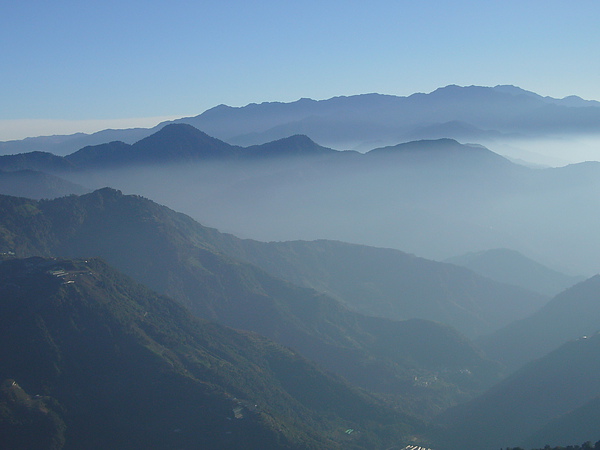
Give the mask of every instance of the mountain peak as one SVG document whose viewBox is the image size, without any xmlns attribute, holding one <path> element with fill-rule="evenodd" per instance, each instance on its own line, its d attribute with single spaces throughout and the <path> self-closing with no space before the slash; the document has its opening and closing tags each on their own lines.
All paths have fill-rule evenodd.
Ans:
<svg viewBox="0 0 600 450">
<path fill-rule="evenodd" d="M 450 138 L 443 138 L 434 140 L 426 139 L 407 142 L 391 146 L 376 148 L 366 153 L 368 154 L 386 154 L 406 152 L 433 150 L 440 150 L 449 148 L 466 147 L 455 140 Z"/>
<path fill-rule="evenodd" d="M 218 140 L 211 137 L 205 133 L 191 125 L 184 123 L 169 123 L 155 133 L 137 142 L 134 145 L 150 141 L 165 140 L 173 140 L 171 139 L 180 140 L 184 139 L 207 140 Z"/>
<path fill-rule="evenodd" d="M 95 190 L 93 193 L 87 195 L 91 195 L 94 194 L 100 196 L 108 198 L 118 198 L 123 196 L 123 194 L 120 190 L 109 187 L 106 187 Z"/>
<path fill-rule="evenodd" d="M 159 131 L 135 143 L 132 147 L 134 159 L 141 162 L 154 163 L 167 161 L 209 159 L 232 155 L 236 152 L 234 147 L 199 130 L 191 125 L 183 123 L 174 123 L 166 125 Z"/>
<path fill-rule="evenodd" d="M 319 145 L 307 136 L 302 134 L 295 135 L 259 145 L 252 146 L 245 148 L 245 155 L 255 157 L 274 157 L 297 156 L 305 156 L 322 155 L 332 153 L 337 151 Z"/>
</svg>

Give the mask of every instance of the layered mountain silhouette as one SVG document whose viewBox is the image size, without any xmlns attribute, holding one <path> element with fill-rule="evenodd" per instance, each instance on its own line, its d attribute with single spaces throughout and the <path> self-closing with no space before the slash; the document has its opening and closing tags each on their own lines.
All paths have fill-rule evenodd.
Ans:
<svg viewBox="0 0 600 450">
<path fill-rule="evenodd" d="M 186 162 L 201 159 L 224 159 L 235 157 L 237 153 L 237 149 L 188 125 L 167 125 L 162 129 L 130 146 L 121 142 L 114 142 L 98 146 L 86 147 L 64 158 L 80 167 L 85 169 L 94 168 L 121 167 L 130 165 L 167 163 L 174 162 Z"/>
<path fill-rule="evenodd" d="M 405 401 L 403 408 L 413 409 L 419 399 L 419 413 L 427 415 L 497 380 L 499 367 L 486 359 L 461 335 L 447 326 L 424 320 L 401 322 L 366 316 L 350 311 L 333 298 L 313 290 L 295 286 L 272 276 L 257 267 L 226 256 L 218 250 L 222 242 L 233 238 L 201 226 L 189 218 L 137 196 L 125 196 L 113 189 L 104 189 L 79 197 L 72 196 L 50 201 L 35 202 L 11 197 L 1 197 L 3 210 L 1 250 L 18 256 L 55 255 L 70 257 L 100 256 L 120 270 L 161 293 L 168 294 L 185 305 L 196 315 L 236 328 L 254 331 L 296 349 L 302 354 L 360 386 Z"/>
<path fill-rule="evenodd" d="M 482 146 L 461 144 L 451 139 L 424 140 L 375 149 L 365 154 L 324 148 L 302 135 L 251 147 L 237 147 L 210 137 L 186 124 L 171 124 L 149 137 L 132 145 L 114 142 L 84 149 L 61 159 L 68 168 L 57 172 L 54 162 L 45 171 L 90 189 L 110 185 L 125 191 L 141 194 L 191 215 L 204 223 L 235 234 L 265 241 L 327 238 L 381 247 L 397 248 L 432 259 L 442 260 L 451 256 L 492 248 L 511 248 L 526 254 L 534 254 L 542 264 L 552 267 L 564 267 L 564 271 L 589 275 L 598 271 L 597 254 L 600 248 L 592 233 L 600 222 L 597 212 L 598 198 L 592 193 L 600 187 L 600 165 L 592 163 L 583 163 L 556 169 L 533 169 L 515 164 Z M 39 158 L 32 154 L 22 154 L 19 167 L 39 170 Z M 0 157 L 0 171 L 14 166 L 14 157 Z M 24 164 L 31 159 L 31 167 Z"/>
<path fill-rule="evenodd" d="M 0 156 L 0 170 L 20 170 L 24 169 L 39 170 L 55 173 L 63 173 L 75 170 L 110 169 L 163 164 L 186 163 L 201 161 L 226 161 L 243 159 L 325 156 L 339 152 L 320 146 L 305 136 L 293 136 L 270 143 L 245 148 L 231 145 L 212 137 L 189 125 L 183 124 L 173 124 L 165 126 L 149 136 L 131 145 L 120 141 L 116 141 L 85 147 L 62 158 L 49 153 L 35 152 L 4 156 Z"/>
<path fill-rule="evenodd" d="M 327 162 L 348 162 L 348 155 L 354 156 L 350 161 L 367 166 L 393 157 L 395 164 L 426 163 L 445 164 L 463 162 L 473 164 L 503 165 L 513 169 L 517 167 L 504 158 L 480 146 L 472 145 L 462 145 L 451 139 L 420 140 L 372 150 L 361 156 L 355 152 L 343 152 L 320 146 L 305 135 L 296 135 L 263 144 L 246 147 L 234 146 L 212 137 L 190 125 L 182 124 L 171 124 L 165 126 L 153 134 L 131 145 L 118 141 L 85 147 L 64 157 L 56 156 L 50 153 L 34 152 L 4 156 L 0 156 L 0 169 L 8 171 L 29 169 L 57 173 L 68 173 L 79 170 L 118 168 L 203 161 L 228 161 L 278 158 L 283 159 L 308 158 L 318 156 L 338 157 L 338 159 L 326 158 Z"/>
<path fill-rule="evenodd" d="M 363 448 L 407 442 L 414 433 L 424 430 L 419 422 L 388 409 L 372 398 L 350 387 L 340 379 L 325 373 L 292 351 L 254 334 L 240 332 L 194 318 L 180 305 L 145 288 L 96 259 L 80 260 L 29 258 L 4 260 L 0 265 L 0 333 L 3 343 L 1 347 L 0 434 L 3 446 L 14 448 L 185 448 Z M 351 436 L 345 432 L 349 428 L 357 431 Z"/>
<path fill-rule="evenodd" d="M 98 145 L 115 141 L 120 141 L 132 144 L 157 131 L 159 129 L 136 128 L 134 129 L 107 129 L 91 134 L 81 133 L 77 133 L 69 135 L 59 135 L 35 137 L 29 137 L 25 139 L 0 142 L 0 154 L 7 155 L 39 151 L 63 156 L 74 152 L 86 146 Z"/>
<path fill-rule="evenodd" d="M 203 214 L 211 208 L 235 209 L 236 215 L 245 212 L 242 204 L 253 205 L 257 198 L 270 202 L 283 195 L 279 219 L 294 220 L 309 210 L 324 210 L 319 220 L 326 220 L 348 201 L 357 206 L 367 203 L 361 213 L 368 221 L 369 210 L 379 202 L 389 203 L 406 220 L 403 225 L 406 229 L 414 218 L 414 204 L 396 203 L 398 192 L 387 187 L 399 177 L 419 185 L 415 190 L 421 199 L 439 197 L 437 185 L 427 186 L 430 178 L 420 179 L 419 170 L 432 172 L 437 183 L 475 170 L 484 183 L 504 183 L 506 177 L 525 170 L 482 147 L 462 145 L 449 139 L 408 143 L 374 150 L 364 155 L 351 152 L 340 152 L 321 147 L 304 136 L 297 136 L 263 145 L 245 148 L 234 147 L 212 138 L 188 125 L 168 125 L 154 135 L 130 146 L 117 142 L 96 147 L 87 147 L 65 158 L 78 167 L 126 167 L 133 164 L 146 166 L 159 161 L 182 162 L 199 161 L 200 166 L 191 166 L 189 174 L 176 177 L 178 184 L 191 177 L 195 180 L 215 180 L 215 186 L 205 185 L 206 189 L 180 188 L 201 194 L 176 196 L 181 200 L 203 198 L 206 191 L 215 192 L 216 197 L 207 197 Z M 248 252 L 236 241 L 221 242 L 219 249 L 234 257 L 241 257 L 266 269 L 282 269 L 273 274 L 307 287 L 321 286 L 321 291 L 330 292 L 362 313 L 398 319 L 423 318 L 450 324 L 471 337 L 491 332 L 534 311 L 544 302 L 543 298 L 524 291 L 476 279 L 470 274 L 398 253 L 392 265 L 396 271 L 389 270 L 389 252 L 373 250 L 369 265 L 363 264 L 359 249 L 350 260 L 344 255 L 347 251 L 328 243 L 329 251 L 339 253 L 328 267 L 346 267 L 345 271 L 337 270 L 329 285 L 324 285 L 322 279 L 312 280 L 296 273 L 305 273 L 307 266 L 323 266 L 319 259 L 321 252 L 312 250 L 312 261 L 290 260 L 281 261 L 276 252 L 261 250 Z M 221 175 L 221 171 L 210 166 L 202 173 L 202 163 L 218 160 L 233 164 L 243 160 L 253 162 L 258 158 L 262 163 L 258 169 L 246 162 Z M 167 183 L 147 183 L 153 176 L 142 174 L 144 186 L 159 196 L 165 194 Z M 135 184 L 136 176 L 125 171 L 122 182 Z M 429 269 L 421 272 L 413 266 L 431 266 L 431 277 L 435 282 L 428 282 Z M 337 204 L 326 210 L 323 202 L 334 198 Z M 456 284 L 452 291 L 440 287 L 446 283 Z M 370 278 L 380 280 L 379 285 L 364 277 L 367 272 Z M 381 225 L 377 222 L 370 234 L 375 234 Z M 376 200 L 370 198 L 371 191 L 380 197 Z M 304 203 L 294 207 L 295 199 Z M 260 209 L 249 213 L 260 214 Z M 89 178 L 86 171 L 82 179 Z M 268 255 L 261 259 L 255 255 Z M 282 225 L 274 221 L 272 226 Z M 264 163 L 278 161 L 273 165 Z"/>
<path fill-rule="evenodd" d="M 582 282 L 547 267 L 588 275 L 598 272 L 600 163 L 588 162 L 549 170 L 520 166 L 474 142 L 510 144 L 511 140 L 598 133 L 600 104 L 575 97 L 552 99 L 508 85 L 491 88 L 448 86 L 431 93 L 400 97 L 371 94 L 316 101 L 252 104 L 238 109 L 221 105 L 198 116 L 162 124 L 152 129 L 108 130 L 92 135 L 54 136 L 0 144 L 0 158 L 0 194 L 0 227 L 0 443 L 10 448 L 397 448 L 410 444 L 442 450 L 487 450 L 513 446 L 538 447 L 600 440 L 597 424 L 600 415 L 598 274 Z M 425 427 L 416 417 L 430 419 L 441 412 L 435 425 Z M 456 254 L 453 264 L 434 262 L 398 249 L 441 261 Z M 542 265 L 523 257 L 534 254 Z"/>
<path fill-rule="evenodd" d="M 36 151 L 32 152 L 10 155 L 0 156 L 0 169 L 6 171 L 33 170 L 45 172 L 68 172 L 73 170 L 74 166 L 65 158 L 46 152 Z"/>
<path fill-rule="evenodd" d="M 289 103 L 272 102 L 236 107 L 222 105 L 212 108 L 197 116 L 179 119 L 173 122 L 189 124 L 230 143 L 244 146 L 264 143 L 297 134 L 305 134 L 324 145 L 340 149 L 360 147 L 366 149 L 377 146 L 376 141 L 386 145 L 418 138 L 427 139 L 447 137 L 476 141 L 485 136 L 498 137 L 517 134 L 538 136 L 548 134 L 576 132 L 596 132 L 600 117 L 600 103 L 571 96 L 561 99 L 546 97 L 512 86 L 481 87 L 477 86 L 462 87 L 451 85 L 436 90 L 428 94 L 418 93 L 405 97 L 375 94 L 368 94 L 333 98 L 319 101 L 304 99 Z M 117 140 L 131 144 L 157 131 L 164 123 L 150 129 L 107 130 L 89 135 L 52 136 L 0 143 L 0 152 L 4 154 L 29 152 L 35 150 L 65 155 L 83 147 Z M 447 126 L 450 122 L 461 126 Z M 440 129 L 444 129 L 444 135 L 440 136 Z"/>
</svg>

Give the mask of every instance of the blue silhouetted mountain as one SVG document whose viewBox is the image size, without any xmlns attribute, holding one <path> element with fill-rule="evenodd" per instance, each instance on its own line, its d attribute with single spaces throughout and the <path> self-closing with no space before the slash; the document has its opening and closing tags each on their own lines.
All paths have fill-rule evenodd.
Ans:
<svg viewBox="0 0 600 450">
<path fill-rule="evenodd" d="M 494 87 L 495 91 L 508 93 L 512 95 L 520 95 L 532 97 L 543 101 L 547 103 L 571 107 L 600 107 L 600 102 L 593 100 L 586 100 L 574 95 L 568 96 L 561 99 L 554 98 L 547 96 L 543 97 L 533 92 L 525 90 L 515 86 L 509 85 L 499 85 Z"/>
<path fill-rule="evenodd" d="M 0 251 L 24 255 L 100 256 L 120 270 L 161 293 L 168 294 L 188 307 L 194 314 L 233 327 L 257 332 L 290 347 L 363 388 L 386 394 L 404 408 L 418 408 L 419 413 L 427 415 L 455 402 L 464 395 L 471 395 L 497 378 L 500 368 L 483 357 L 466 338 L 448 326 L 425 320 L 398 321 L 366 316 L 349 310 L 340 302 L 327 295 L 283 281 L 250 264 L 226 256 L 218 249 L 226 244 L 231 248 L 239 240 L 202 226 L 185 216 L 137 196 L 127 196 L 110 189 L 103 189 L 87 195 L 39 202 L 0 196 L 2 209 L 7 212 L 0 219 L 3 232 L 0 238 Z"/>
<path fill-rule="evenodd" d="M 323 156 L 337 154 L 337 151 L 318 145 L 305 135 L 296 135 L 259 145 L 246 147 L 243 151 L 242 155 L 251 158 L 304 157 Z"/>
<path fill-rule="evenodd" d="M 237 331 L 195 318 L 179 304 L 134 282 L 97 259 L 69 260 L 50 258 L 7 259 L 0 264 L 0 381 L 0 437 L 3 448 L 91 448 L 334 448 L 350 446 L 354 448 L 381 448 L 407 441 L 408 437 L 425 431 L 419 421 L 396 412 L 338 378 L 326 373 L 291 350 L 252 333 Z M 347 436 L 346 429 L 356 429 L 356 436 Z"/>
<path fill-rule="evenodd" d="M 0 156 L 0 193 L 4 194 L 38 199 L 43 198 L 52 198 L 72 194 L 82 194 L 91 190 L 61 178 L 71 174 L 78 169 L 73 164 L 64 158 L 50 153 L 36 151 L 28 153 Z"/>
<path fill-rule="evenodd" d="M 120 141 L 131 144 L 157 131 L 158 127 L 152 128 L 114 129 L 107 129 L 90 134 L 82 133 L 77 133 L 69 135 L 58 135 L 34 137 L 29 137 L 25 139 L 0 142 L 0 154 L 5 155 L 38 151 L 48 152 L 57 155 L 64 156 L 74 152 L 84 147 L 98 145 L 109 142 Z"/>
<path fill-rule="evenodd" d="M 516 251 L 508 249 L 494 249 L 478 252 L 473 252 L 445 260 L 445 262 L 466 267 L 479 274 L 503 283 L 515 285 L 551 297 L 557 294 L 579 282 L 584 280 L 580 277 L 569 276 L 551 269 L 527 257 Z"/>
<path fill-rule="evenodd" d="M 113 142 L 90 146 L 85 147 L 65 157 L 65 159 L 71 163 L 76 167 L 82 168 L 91 167 L 105 168 L 112 167 L 117 167 L 132 162 L 129 153 L 132 146 L 120 141 L 113 141 Z"/>
<path fill-rule="evenodd" d="M 153 134 L 131 145 L 120 142 L 115 142 L 82 148 L 78 151 L 64 158 L 69 162 L 81 169 L 101 169 L 156 165 L 161 164 L 187 164 L 204 161 L 231 161 L 241 159 L 251 159 L 289 157 L 299 157 L 316 156 L 339 152 L 319 146 L 305 136 L 294 136 L 265 144 L 244 148 L 230 145 L 222 141 L 209 136 L 201 131 L 187 124 L 169 124 Z"/>
<path fill-rule="evenodd" d="M 141 165 L 172 163 L 188 163 L 192 161 L 211 159 L 225 159 L 235 157 L 237 153 L 237 149 L 217 139 L 211 137 L 191 126 L 183 124 L 167 125 L 155 133 L 131 145 L 120 142 L 113 142 L 96 146 L 85 147 L 65 158 L 80 168 L 114 168 Z"/>
<path fill-rule="evenodd" d="M 446 137 L 475 141 L 484 135 L 491 137 L 517 134 L 536 137 L 558 133 L 596 133 L 600 117 L 600 103 L 571 96 L 561 99 L 546 97 L 512 86 L 481 87 L 477 86 L 462 87 L 451 85 L 436 90 L 428 94 L 418 93 L 405 97 L 375 94 L 336 97 L 319 101 L 304 99 L 289 103 L 271 102 L 235 107 L 222 105 L 212 108 L 197 116 L 179 119 L 172 122 L 189 124 L 229 143 L 246 146 L 265 143 L 297 134 L 304 134 L 324 145 L 340 149 L 346 149 L 374 142 L 381 142 L 385 145 L 420 138 L 428 139 Z M 118 140 L 131 144 L 159 130 L 166 122 L 150 129 L 107 130 L 89 135 L 82 134 L 34 138 L 0 143 L 0 154 L 17 153 L 39 150 L 65 155 L 83 147 Z M 461 127 L 449 127 L 444 124 L 461 122 Z M 439 136 L 440 127 L 446 127 L 446 136 Z"/>
<path fill-rule="evenodd" d="M 542 441 L 545 437 L 575 442 L 596 441 L 600 439 L 600 431 L 596 422 L 593 428 L 588 420 L 599 415 L 597 399 L 600 395 L 600 335 L 596 335 L 571 341 L 540 359 L 530 363 L 471 402 L 451 409 L 443 413 L 441 420 L 447 427 L 447 435 L 441 438 L 439 449 L 466 449 L 489 450 L 520 445 L 529 442 L 529 446 L 558 445 L 558 441 Z M 569 423 L 574 426 L 564 434 L 558 435 L 550 433 L 550 426 L 562 428 Z M 570 421 L 575 417 L 581 418 L 582 422 L 577 424 Z M 592 414 L 586 419 L 583 413 Z"/>
<path fill-rule="evenodd" d="M 69 172 L 75 169 L 75 166 L 65 158 L 50 153 L 35 151 L 34 152 L 24 153 L 4 156 L 0 156 L 0 170 L 8 171 L 29 170 L 35 170 L 50 173 Z"/>
<path fill-rule="evenodd" d="M 481 130 L 485 130 L 490 136 L 507 134 L 538 135 L 548 132 L 595 132 L 600 115 L 600 105 L 596 102 L 587 102 L 569 98 L 561 100 L 544 97 L 517 88 L 511 89 L 501 86 L 495 88 L 474 86 L 465 87 L 448 86 L 426 94 L 415 94 L 405 97 L 371 94 L 335 98 L 319 101 L 304 99 L 290 103 L 270 103 L 254 104 L 239 108 L 226 107 L 222 105 L 193 118 L 180 119 L 224 140 L 241 145 L 256 144 L 298 133 L 306 134 L 320 143 L 337 148 L 346 148 L 350 145 L 377 140 L 392 142 L 414 139 L 416 133 L 421 132 L 420 138 L 437 138 L 437 130 L 432 129 L 433 135 L 422 134 L 428 127 L 451 122 L 461 122 L 465 124 L 457 133 L 444 136 L 474 140 L 481 136 Z M 470 128 L 475 133 L 464 133 Z"/>
<path fill-rule="evenodd" d="M 553 267 L 565 266 L 565 271 L 587 274 L 598 272 L 596 255 L 600 250 L 600 241 L 594 238 L 594 230 L 600 226 L 597 191 L 600 184 L 599 164 L 585 163 L 554 169 L 532 169 L 517 165 L 481 146 L 462 144 L 450 139 L 424 140 L 376 149 L 365 154 L 327 150 L 305 137 L 296 136 L 254 147 L 235 147 L 209 137 L 185 124 L 171 125 L 150 138 L 132 145 L 110 143 L 100 147 L 89 147 L 68 157 L 90 167 L 155 169 L 90 173 L 73 171 L 60 176 L 91 189 L 108 185 L 147 196 L 221 229 L 264 241 L 325 238 L 400 249 L 433 259 L 442 259 L 476 249 L 505 247 L 534 255 L 543 264 Z"/>
<path fill-rule="evenodd" d="M 366 153 L 366 157 L 377 160 L 385 158 L 394 160 L 399 163 L 422 163 L 430 165 L 442 165 L 449 171 L 455 169 L 465 171 L 474 170 L 491 169 L 495 171 L 520 169 L 520 167 L 501 156 L 482 146 L 461 144 L 453 139 L 444 138 L 432 140 L 420 140 L 374 149 Z"/>
</svg>

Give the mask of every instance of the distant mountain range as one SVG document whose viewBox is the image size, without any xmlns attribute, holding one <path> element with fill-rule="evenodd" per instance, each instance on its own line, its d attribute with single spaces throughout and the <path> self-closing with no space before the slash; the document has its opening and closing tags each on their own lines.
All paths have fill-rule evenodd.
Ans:
<svg viewBox="0 0 600 450">
<path fill-rule="evenodd" d="M 0 169 L 8 171 L 28 169 L 33 170 L 41 170 L 58 174 L 66 174 L 83 170 L 114 169 L 164 164 L 191 163 L 201 161 L 227 161 L 238 160 L 251 161 L 256 159 L 325 156 L 341 153 L 330 149 L 320 146 L 305 136 L 293 136 L 266 144 L 247 147 L 234 146 L 212 137 L 189 125 L 183 124 L 173 124 L 165 126 L 153 134 L 131 145 L 118 141 L 85 147 L 64 157 L 42 152 L 32 152 L 13 155 L 0 156 Z"/>
<path fill-rule="evenodd" d="M 198 116 L 163 124 L 154 129 L 109 130 L 89 136 L 82 134 L 0 143 L 0 151 L 21 148 L 22 153 L 0 156 L 0 447 L 19 448 L 400 448 L 410 444 L 441 450 L 489 450 L 517 445 L 536 447 L 599 440 L 597 422 L 600 415 L 600 307 L 600 274 L 584 280 L 565 274 L 599 272 L 600 161 L 549 169 L 520 166 L 478 144 L 462 144 L 452 138 L 491 140 L 598 132 L 600 104 L 575 97 L 554 100 L 509 85 L 492 88 L 447 86 L 428 94 L 398 97 L 373 94 L 324 100 L 214 108 Z"/>
<path fill-rule="evenodd" d="M 415 133 L 422 133 L 430 126 L 435 133 L 435 127 L 444 126 L 451 132 L 453 123 L 459 125 L 455 129 L 464 138 L 481 137 L 481 133 L 494 133 L 506 135 L 537 135 L 553 132 L 593 131 L 600 118 L 600 103 L 573 98 L 561 100 L 544 97 L 512 86 L 482 87 L 475 86 L 463 87 L 451 85 L 426 94 L 416 94 L 406 97 L 399 97 L 375 94 L 333 98 L 328 100 L 318 101 L 303 99 L 290 104 L 266 103 L 238 108 L 233 108 L 222 105 L 193 118 L 179 119 L 206 131 L 210 134 L 237 144 L 259 143 L 297 133 L 306 134 L 317 141 L 336 148 L 364 148 L 364 142 L 372 147 L 372 142 L 393 143 L 414 138 Z M 420 139 L 441 137 L 421 134 Z M 467 130 L 475 132 L 475 136 L 470 135 Z M 453 133 L 442 137 L 455 137 Z M 575 112 L 569 108 L 579 108 Z"/>
<path fill-rule="evenodd" d="M 366 150 L 379 146 L 417 139 L 452 138 L 480 143 L 483 138 L 500 139 L 513 136 L 541 136 L 565 133 L 597 133 L 600 116 L 600 102 L 587 101 L 575 96 L 558 99 L 546 97 L 512 86 L 481 87 L 477 86 L 462 87 L 450 85 L 427 94 L 418 93 L 405 97 L 375 94 L 368 94 L 319 100 L 303 99 L 290 103 L 272 103 L 252 104 L 242 107 L 217 106 L 197 116 L 179 119 L 172 122 L 189 124 L 231 144 L 244 146 L 264 143 L 297 134 L 304 134 L 323 145 L 339 149 L 357 149 Z M 66 155 L 86 146 L 118 141 L 132 144 L 162 128 L 166 122 L 149 129 L 105 130 L 91 135 L 81 134 L 35 138 L 0 143 L 0 155 L 34 151 L 43 151 Z"/>
<path fill-rule="evenodd" d="M 450 139 L 424 140 L 373 149 L 365 154 L 349 151 L 337 151 L 320 146 L 305 136 L 298 135 L 256 146 L 240 147 L 228 144 L 185 124 L 171 124 L 132 145 L 116 142 L 87 147 L 65 157 L 36 152 L 0 157 L 0 170 L 40 170 L 90 190 L 108 185 L 147 196 L 225 231 L 266 241 L 327 238 L 376 246 L 396 248 L 439 260 L 458 254 L 492 248 L 510 248 L 532 256 L 543 264 L 570 273 L 590 275 L 600 270 L 596 256 L 600 248 L 593 231 L 600 223 L 598 199 L 593 193 L 600 187 L 600 163 L 587 162 L 556 169 L 533 169 L 515 164 L 479 145 L 464 145 Z M 46 198 L 54 196 L 43 191 L 22 193 L 12 190 L 10 194 Z M 561 242 L 562 247 L 548 246 L 548 242 Z"/>
</svg>

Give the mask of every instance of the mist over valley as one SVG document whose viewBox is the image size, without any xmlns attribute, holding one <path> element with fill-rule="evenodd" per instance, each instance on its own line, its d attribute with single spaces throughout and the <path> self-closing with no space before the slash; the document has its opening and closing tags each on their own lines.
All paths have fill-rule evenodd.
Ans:
<svg viewBox="0 0 600 450">
<path fill-rule="evenodd" d="M 217 448 L 408 448 L 489 450 L 517 445 L 538 446 L 600 441 L 599 429 L 580 418 L 598 418 L 598 360 L 600 243 L 600 162 L 595 160 L 600 104 L 573 96 L 557 100 L 512 86 L 451 86 L 405 97 L 374 94 L 232 107 L 220 105 L 197 116 L 170 121 L 149 129 L 107 130 L 89 135 L 41 137 L 0 143 L 0 303 L 3 346 L 0 371 L 0 438 L 17 448 L 81 448 L 91 442 L 100 447 L 133 448 L 156 441 L 158 448 L 207 446 Z"/>
</svg>

